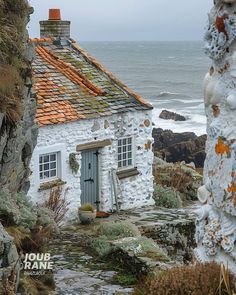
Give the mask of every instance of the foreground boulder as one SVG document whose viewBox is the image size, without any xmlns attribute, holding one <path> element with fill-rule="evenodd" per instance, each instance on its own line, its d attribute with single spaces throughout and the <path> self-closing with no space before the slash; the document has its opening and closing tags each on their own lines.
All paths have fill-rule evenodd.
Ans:
<svg viewBox="0 0 236 295">
<path fill-rule="evenodd" d="M 155 155 L 161 158 L 166 160 L 168 162 L 179 162 L 184 161 L 187 163 L 195 162 L 194 163 L 197 168 L 201 168 L 204 166 L 205 156 L 206 156 L 205 151 L 206 135 L 202 135 L 198 137 L 194 132 L 175 133 L 170 130 L 164 130 L 160 128 L 154 128 L 152 135 L 154 139 L 154 151 Z"/>
<path fill-rule="evenodd" d="M 171 112 L 167 110 L 164 110 L 160 113 L 159 118 L 167 120 L 182 121 L 186 121 L 186 118 L 183 116 L 174 112 Z"/>
<path fill-rule="evenodd" d="M 0 295 L 11 294 L 15 294 L 19 276 L 19 265 L 18 254 L 12 238 L 4 229 L 2 225 L 0 223 Z"/>
</svg>

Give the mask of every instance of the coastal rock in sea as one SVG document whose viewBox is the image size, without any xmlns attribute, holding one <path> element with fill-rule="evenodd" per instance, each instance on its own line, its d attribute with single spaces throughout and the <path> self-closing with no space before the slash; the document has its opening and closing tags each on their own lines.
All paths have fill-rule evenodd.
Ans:
<svg viewBox="0 0 236 295">
<path fill-rule="evenodd" d="M 204 165 L 205 156 L 205 152 L 206 134 L 198 137 L 194 132 L 175 133 L 170 130 L 164 130 L 160 128 L 153 128 L 153 133 L 152 133 L 154 140 L 154 151 L 155 155 L 161 158 L 166 160 L 168 162 L 179 162 L 184 161 L 187 163 L 195 162 L 194 163 L 197 168 L 202 168 Z"/>
<path fill-rule="evenodd" d="M 196 232 L 196 238 L 198 246 L 195 252 L 197 259 L 201 261 L 216 261 L 220 263 L 224 262 L 227 267 L 236 273 L 236 266 L 235 262 L 236 256 L 236 104 L 235 100 L 236 80 L 236 51 L 235 47 L 236 37 L 236 24 L 235 5 L 233 0 L 214 1 L 214 6 L 208 16 L 208 23 L 205 35 L 205 52 L 212 60 L 212 64 L 209 71 L 204 80 L 204 90 L 205 110 L 207 118 L 207 131 L 208 135 L 207 139 L 206 148 L 207 153 L 204 168 L 204 186 L 200 188 L 198 196 L 203 205 L 198 213 Z"/>
<path fill-rule="evenodd" d="M 182 121 L 186 121 L 186 118 L 183 116 L 174 112 L 171 112 L 167 110 L 164 110 L 160 113 L 159 118 L 167 120 Z"/>
</svg>

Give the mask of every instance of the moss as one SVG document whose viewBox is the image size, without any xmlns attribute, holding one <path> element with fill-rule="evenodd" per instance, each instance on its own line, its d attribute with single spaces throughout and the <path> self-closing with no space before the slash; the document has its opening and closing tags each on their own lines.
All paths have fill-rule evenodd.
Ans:
<svg viewBox="0 0 236 295">
<path fill-rule="evenodd" d="M 125 286 L 132 286 L 137 283 L 137 277 L 135 275 L 131 274 L 118 274 L 115 278 L 118 282 L 120 285 Z"/>
<path fill-rule="evenodd" d="M 167 256 L 163 251 L 152 239 L 145 237 L 141 236 L 143 237 L 133 238 L 125 238 L 121 240 L 120 240 L 115 244 L 118 248 L 123 250 L 127 252 L 131 252 L 138 257 L 146 257 L 155 259 L 159 261 L 167 262 L 170 260 Z"/>
<path fill-rule="evenodd" d="M 75 153 L 71 153 L 69 156 L 69 164 L 71 169 L 73 173 L 77 174 L 79 170 L 80 167 L 78 162 L 76 158 L 76 154 Z"/>
</svg>

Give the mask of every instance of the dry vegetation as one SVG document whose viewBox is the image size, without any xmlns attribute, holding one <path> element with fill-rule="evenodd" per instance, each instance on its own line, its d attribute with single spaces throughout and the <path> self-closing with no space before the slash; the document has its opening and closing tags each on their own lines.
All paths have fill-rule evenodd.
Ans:
<svg viewBox="0 0 236 295">
<path fill-rule="evenodd" d="M 138 295 L 198 295 L 235 295 L 235 278 L 223 265 L 219 265 L 215 263 L 206 263 L 204 264 L 200 264 L 192 265 L 188 266 L 176 267 L 168 271 L 157 272 L 149 276 L 145 283 L 139 286 L 136 290 L 135 294 Z"/>
<path fill-rule="evenodd" d="M 52 211 L 54 221 L 56 222 L 58 226 L 60 226 L 65 216 L 69 209 L 69 207 L 68 207 L 70 203 L 71 202 L 67 201 L 66 196 L 67 191 L 63 192 L 65 193 L 63 195 L 62 187 L 59 186 L 54 189 L 51 190 L 48 200 L 45 201 L 42 206 Z"/>
</svg>

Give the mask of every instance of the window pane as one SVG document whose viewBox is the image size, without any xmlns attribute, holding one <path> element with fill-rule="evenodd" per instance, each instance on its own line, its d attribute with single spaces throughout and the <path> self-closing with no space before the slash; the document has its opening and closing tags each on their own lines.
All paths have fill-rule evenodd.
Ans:
<svg viewBox="0 0 236 295">
<path fill-rule="evenodd" d="M 118 148 L 118 152 L 120 155 L 121 151 L 121 147 Z"/>
<path fill-rule="evenodd" d="M 132 165 L 132 159 L 130 159 L 129 158 L 128 163 L 129 166 Z"/>
<path fill-rule="evenodd" d="M 118 146 L 121 146 L 122 144 L 122 140 L 118 140 Z"/>
<path fill-rule="evenodd" d="M 39 163 L 42 163 L 43 162 L 42 157 L 41 155 L 39 158 Z"/>
<path fill-rule="evenodd" d="M 128 144 L 132 144 L 132 138 L 128 138 Z"/>
<path fill-rule="evenodd" d="M 128 158 L 132 158 L 132 153 L 130 151 L 128 154 Z"/>
<path fill-rule="evenodd" d="M 123 146 L 123 152 L 126 152 L 126 146 Z"/>
<path fill-rule="evenodd" d="M 131 151 L 132 149 L 132 145 L 128 145 L 128 151 Z"/>
<path fill-rule="evenodd" d="M 44 158 L 43 162 L 46 163 L 44 162 L 49 162 L 49 155 L 45 155 Z"/>
<path fill-rule="evenodd" d="M 44 178 L 49 178 L 49 171 L 45 171 L 44 174 Z"/>
<path fill-rule="evenodd" d="M 41 171 L 40 175 L 40 179 L 43 179 L 43 173 Z"/>
<path fill-rule="evenodd" d="M 51 164 L 50 162 L 50 169 L 55 169 L 56 167 L 56 162 L 52 162 Z"/>
<path fill-rule="evenodd" d="M 127 161 L 125 160 L 124 159 L 123 164 L 124 167 L 127 166 Z"/>
<path fill-rule="evenodd" d="M 119 168 L 122 167 L 121 162 L 118 162 L 118 166 Z"/>
<path fill-rule="evenodd" d="M 127 139 L 125 139 L 127 138 L 123 139 L 123 145 L 126 145 Z"/>
<path fill-rule="evenodd" d="M 40 165 L 39 168 L 40 168 L 40 172 L 43 171 L 43 165 Z"/>
<path fill-rule="evenodd" d="M 56 159 L 56 154 L 51 154 L 50 157 L 50 161 L 55 161 Z"/>
<path fill-rule="evenodd" d="M 127 158 L 127 154 L 125 154 L 127 153 L 123 154 L 123 159 L 126 159 Z"/>
<path fill-rule="evenodd" d="M 50 173 L 50 177 L 55 177 L 56 175 L 56 170 L 51 170 Z"/>
<path fill-rule="evenodd" d="M 49 164 L 48 163 L 43 165 L 44 169 L 45 170 L 49 170 Z"/>
</svg>

